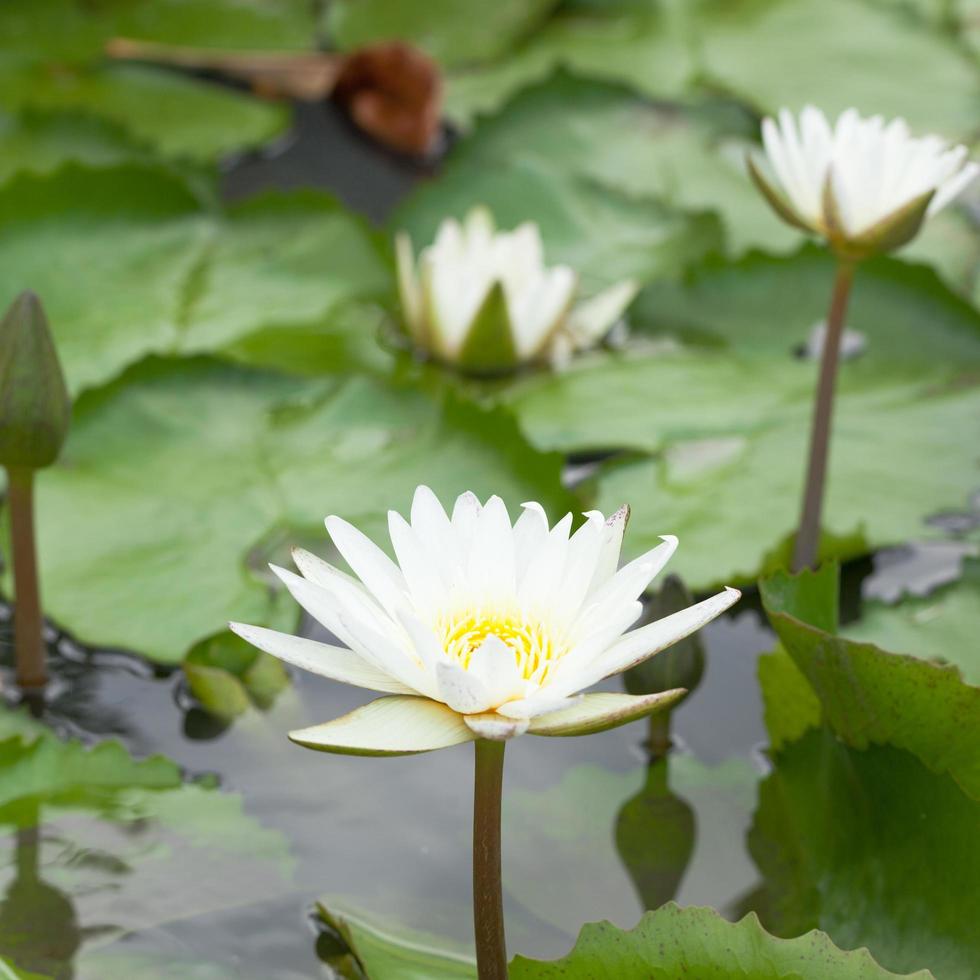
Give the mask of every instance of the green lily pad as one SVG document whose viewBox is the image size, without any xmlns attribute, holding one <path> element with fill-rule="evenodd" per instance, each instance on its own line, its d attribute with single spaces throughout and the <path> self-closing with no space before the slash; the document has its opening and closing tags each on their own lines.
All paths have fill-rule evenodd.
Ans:
<svg viewBox="0 0 980 980">
<path fill-rule="evenodd" d="M 142 158 L 146 154 L 129 139 L 121 128 L 105 120 L 76 113 L 49 113 L 28 112 L 17 115 L 0 113 L 0 184 L 22 172 L 38 175 L 48 175 L 70 161 L 93 167 L 113 166 Z"/>
<path fill-rule="evenodd" d="M 653 199 L 637 199 L 587 179 L 556 170 L 546 163 L 532 158 L 512 160 L 505 166 L 487 165 L 461 152 L 459 166 L 451 159 L 438 182 L 420 187 L 396 212 L 390 225 L 409 231 L 417 248 L 430 243 L 442 219 L 452 216 L 459 218 L 477 204 L 489 206 L 499 227 L 508 230 L 529 219 L 539 224 L 548 264 L 566 263 L 580 275 L 585 294 L 630 277 L 644 283 L 654 278 L 677 275 L 690 264 L 721 245 L 721 226 L 715 215 L 692 215 L 677 211 Z"/>
<path fill-rule="evenodd" d="M 898 972 L 928 968 L 938 980 L 968 980 L 974 976 L 980 950 L 974 924 L 980 911 L 980 857 L 974 844 L 980 820 L 980 809 L 949 776 L 936 774 L 909 752 L 889 745 L 872 745 L 863 750 L 850 747 L 818 729 L 778 751 L 773 772 L 762 784 L 749 845 L 766 882 L 756 901 L 765 926 L 780 936 L 792 936 L 819 927 L 843 948 L 867 946 L 881 965 Z"/>
<path fill-rule="evenodd" d="M 625 932 L 607 921 L 585 925 L 573 950 L 561 960 L 551 962 L 531 960 L 518 955 L 510 967 L 511 980 L 671 980 L 682 975 L 698 976 L 699 980 L 777 980 L 791 976 L 803 980 L 822 980 L 830 976 L 843 980 L 877 980 L 896 976 L 876 964 L 867 950 L 846 951 L 836 948 L 825 933 L 811 932 L 792 940 L 778 939 L 765 931 L 753 913 L 734 924 L 725 920 L 714 909 L 694 907 L 682 908 L 671 902 L 656 911 L 647 912 L 635 928 Z M 926 970 L 912 975 L 918 980 L 926 980 L 931 976 Z"/>
<path fill-rule="evenodd" d="M 408 930 L 398 925 L 389 923 L 372 914 L 352 907 L 340 899 L 326 898 L 317 903 L 319 915 L 341 941 L 331 965 L 340 970 L 340 975 L 355 980 L 382 980 L 396 977 L 400 980 L 476 980 L 476 962 L 469 950 L 451 943 L 443 938 Z"/>
<path fill-rule="evenodd" d="M 781 644 L 820 701 L 822 720 L 848 745 L 861 750 L 872 744 L 892 745 L 910 752 L 935 774 L 949 774 L 967 796 L 980 801 L 980 760 L 976 751 L 980 741 L 980 688 L 963 683 L 956 668 L 940 666 L 914 657 L 889 653 L 877 647 L 836 636 L 799 618 L 836 600 L 838 586 L 836 570 L 832 567 L 820 573 L 804 573 L 794 579 L 783 573 L 761 583 L 763 603 Z M 764 691 L 767 704 L 782 697 L 779 688 Z M 787 740 L 784 731 L 779 740 Z"/>
<path fill-rule="evenodd" d="M 712 258 L 680 283 L 658 283 L 646 288 L 633 306 L 632 320 L 640 330 L 677 337 L 691 343 L 730 347 L 746 352 L 787 354 L 806 340 L 814 324 L 825 319 L 834 273 L 834 260 L 824 249 L 809 245 L 794 256 L 783 258 L 753 254 L 731 264 Z M 933 271 L 889 257 L 862 264 L 856 275 L 846 325 L 866 336 L 869 349 L 858 361 L 846 364 L 842 375 L 859 362 L 915 366 L 938 364 L 975 367 L 980 361 L 980 315 L 976 308 L 944 286 Z"/>
<path fill-rule="evenodd" d="M 333 41 L 342 51 L 389 39 L 402 39 L 421 47 L 445 66 L 459 65 L 491 59 L 506 54 L 513 45 L 538 26 L 558 0 L 506 0 L 489 6 L 476 0 L 436 0 L 422 4 L 408 4 L 395 0 L 338 0 L 327 8 L 324 26 Z"/>
<path fill-rule="evenodd" d="M 796 111 L 809 101 L 832 115 L 856 105 L 862 113 L 905 117 L 913 129 L 962 137 L 975 129 L 975 102 L 980 90 L 980 76 L 974 63 L 946 36 L 883 4 L 855 3 L 850 0 L 748 0 L 726 2 L 711 0 L 697 7 L 697 26 L 703 70 L 714 80 L 762 111 L 773 112 L 786 105 Z M 930 78 L 928 88 L 915 83 L 919 78 Z"/>
<path fill-rule="evenodd" d="M 230 209 L 220 220 L 187 299 L 181 322 L 179 346 L 182 352 L 213 351 L 262 330 L 274 339 L 277 329 L 324 321 L 337 305 L 388 293 L 393 287 L 393 273 L 383 259 L 373 235 L 362 220 L 342 208 L 331 196 L 311 190 L 262 194 Z M 374 347 L 377 342 L 370 330 L 366 339 Z"/>
<path fill-rule="evenodd" d="M 680 96 L 686 93 L 696 67 L 689 29 L 690 15 L 684 3 L 626 3 L 568 4 L 520 48 L 500 63 L 452 73 L 447 80 L 446 106 L 449 117 L 464 126 L 479 114 L 496 110 L 518 90 L 547 78 L 561 66 L 581 76 L 628 85 L 644 96 L 661 99 Z"/>
<path fill-rule="evenodd" d="M 659 458 L 613 461 L 599 470 L 597 507 L 609 513 L 628 500 L 633 508 L 626 550 L 633 557 L 653 546 L 663 533 L 677 534 L 682 544 L 671 566 L 694 590 L 755 578 L 759 571 L 783 563 L 781 545 L 796 527 L 809 428 L 805 415 L 788 413 L 786 418 L 756 432 L 672 443 Z M 980 464 L 961 434 L 976 430 L 980 416 L 980 387 L 922 387 L 922 382 L 895 382 L 852 393 L 842 391 L 836 406 L 824 514 L 825 556 L 848 557 L 929 533 L 922 519 L 934 511 L 959 507 L 980 479 Z M 902 461 L 942 457 L 944 467 L 908 467 Z M 887 486 L 901 479 L 902 494 L 890 493 Z"/>
<path fill-rule="evenodd" d="M 229 347 L 237 359 L 288 367 L 302 362 L 320 372 L 346 370 L 355 365 L 384 368 L 391 359 L 377 345 L 378 328 L 366 311 L 353 305 L 390 288 L 393 279 L 368 229 L 327 195 L 308 192 L 263 195 L 220 216 L 204 210 L 183 181 L 162 169 L 131 165 L 95 170 L 69 165 L 48 179 L 20 176 L 0 189 L 0 216 L 6 232 L 0 248 L 0 301 L 29 286 L 42 295 L 70 387 L 75 393 L 114 378 L 126 365 L 151 353 L 193 353 Z"/>
<path fill-rule="evenodd" d="M 287 107 L 263 102 L 220 84 L 200 81 L 170 70 L 142 65 L 119 64 L 102 67 L 91 65 L 54 65 L 38 60 L 0 59 L 0 107 L 9 110 L 80 112 L 108 120 L 123 130 L 135 143 L 152 147 L 164 155 L 205 162 L 215 161 L 223 155 L 267 143 L 285 129 L 290 119 Z"/>
<path fill-rule="evenodd" d="M 26 287 L 42 296 L 70 389 L 74 392 L 109 380 L 131 361 L 175 345 L 185 282 L 201 257 L 211 225 L 184 183 L 162 171 L 134 165 L 93 171 L 69 165 L 48 180 L 21 175 L 0 188 L 0 221 L 5 229 L 0 249 L 0 303 L 6 303 Z"/>
<path fill-rule="evenodd" d="M 287 564 L 289 544 L 328 547 L 322 520 L 329 513 L 339 513 L 382 541 L 387 509 L 406 509 L 416 485 L 425 482 L 446 500 L 469 488 L 483 496 L 499 492 L 513 508 L 526 499 L 538 499 L 552 512 L 570 509 L 559 482 L 560 458 L 531 451 L 503 411 L 483 411 L 451 398 L 438 405 L 421 394 L 361 379 L 304 381 L 199 361 L 150 363 L 76 406 L 72 430 L 60 461 L 38 484 L 39 552 L 47 613 L 86 642 L 135 650 L 164 663 L 178 663 L 189 647 L 235 620 L 288 627 L 296 618 L 296 606 L 276 588 L 265 566 L 270 559 Z"/>
<path fill-rule="evenodd" d="M 289 676 L 281 661 L 258 650 L 237 636 L 226 631 L 197 644 L 183 660 L 182 667 L 190 691 L 205 709 L 218 717 L 231 718 L 244 713 L 253 704 L 262 709 L 270 707 L 276 697 L 289 683 Z"/>
<path fill-rule="evenodd" d="M 960 580 L 922 598 L 906 598 L 894 605 L 870 601 L 863 605 L 861 619 L 844 629 L 844 636 L 859 642 L 872 643 L 890 651 L 953 664 L 959 668 L 964 680 L 980 687 L 980 645 L 976 642 L 980 631 L 980 561 L 967 560 Z"/>
</svg>

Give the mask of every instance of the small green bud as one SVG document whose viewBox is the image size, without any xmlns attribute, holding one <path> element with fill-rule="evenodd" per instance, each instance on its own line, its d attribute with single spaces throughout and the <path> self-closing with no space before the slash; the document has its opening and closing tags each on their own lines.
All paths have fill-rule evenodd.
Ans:
<svg viewBox="0 0 980 980">
<path fill-rule="evenodd" d="M 9 468 L 37 469 L 50 465 L 57 458 L 68 431 L 71 403 L 49 326 L 39 298 L 32 291 L 23 291 L 12 303 L 0 324 L 0 464 Z"/>
</svg>

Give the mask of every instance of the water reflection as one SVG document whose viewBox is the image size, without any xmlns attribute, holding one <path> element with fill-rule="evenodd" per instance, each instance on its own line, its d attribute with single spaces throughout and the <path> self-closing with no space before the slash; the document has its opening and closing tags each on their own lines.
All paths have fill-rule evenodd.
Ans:
<svg viewBox="0 0 980 980">
<path fill-rule="evenodd" d="M 616 847 L 644 908 L 654 909 L 675 898 L 694 851 L 697 827 L 694 809 L 683 799 L 672 791 L 669 784 L 670 757 L 662 757 L 653 760 L 648 767 L 643 788 L 623 804 L 617 815 L 615 829 Z"/>
</svg>

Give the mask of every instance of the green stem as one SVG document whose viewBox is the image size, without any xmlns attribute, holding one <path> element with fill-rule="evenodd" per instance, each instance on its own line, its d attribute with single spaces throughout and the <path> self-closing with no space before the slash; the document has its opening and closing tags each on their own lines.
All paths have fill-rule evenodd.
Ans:
<svg viewBox="0 0 980 980">
<path fill-rule="evenodd" d="M 815 566 L 817 560 L 831 426 L 834 394 L 845 315 L 855 268 L 852 262 L 841 260 L 838 266 L 827 321 L 811 431 L 809 457 L 801 517 L 794 551 L 792 567 L 795 572 Z"/>
<path fill-rule="evenodd" d="M 501 812 L 502 782 L 505 742 L 480 739 L 475 741 L 474 821 L 473 830 L 473 892 L 475 939 L 479 980 L 507 980 L 507 964 L 501 881 Z"/>
<path fill-rule="evenodd" d="M 41 691 L 47 682 L 42 631 L 42 622 L 37 570 L 33 512 L 33 470 L 11 467 L 8 471 L 8 504 L 10 513 L 15 599 L 14 619 L 16 676 L 18 685 L 26 691 Z"/>
</svg>

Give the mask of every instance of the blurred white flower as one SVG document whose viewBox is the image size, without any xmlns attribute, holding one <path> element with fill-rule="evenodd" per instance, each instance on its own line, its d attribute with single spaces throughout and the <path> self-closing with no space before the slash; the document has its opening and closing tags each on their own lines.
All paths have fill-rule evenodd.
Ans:
<svg viewBox="0 0 980 980">
<path fill-rule="evenodd" d="M 823 236 L 841 255 L 855 258 L 895 250 L 913 238 L 926 218 L 950 203 L 980 172 L 978 165 L 968 160 L 965 146 L 952 146 L 938 136 L 912 137 L 902 118 L 886 123 L 880 115 L 864 119 L 852 108 L 842 113 L 833 126 L 819 109 L 807 105 L 797 119 L 787 110 L 780 111 L 777 121 L 768 117 L 761 124 L 765 153 L 775 181 L 769 179 L 750 156 L 748 163 L 752 178 L 777 213 L 789 223 L 805 231 Z"/>
<path fill-rule="evenodd" d="M 607 519 L 593 511 L 573 535 L 569 513 L 551 529 L 541 505 L 529 502 L 513 526 L 502 499 L 492 496 L 484 507 L 471 492 L 459 496 L 449 517 L 431 490 L 423 486 L 416 491 L 409 521 L 391 511 L 388 525 L 396 562 L 354 527 L 335 515 L 325 520 L 329 533 L 357 580 L 304 551 L 293 552 L 300 574 L 273 568 L 299 604 L 346 645 L 340 647 L 252 626 L 230 624 L 248 642 L 292 664 L 328 678 L 389 694 L 336 720 L 289 734 L 294 741 L 312 748 L 345 754 L 393 755 L 427 751 L 479 738 L 502 740 L 527 732 L 547 736 L 577 735 L 604 730 L 668 707 L 684 694 L 681 690 L 645 695 L 578 693 L 603 679 L 633 667 L 709 622 L 740 598 L 734 588 L 628 633 L 643 611 L 639 597 L 675 551 L 676 538 L 666 536 L 657 547 L 617 570 L 629 510 L 625 507 Z"/>
<path fill-rule="evenodd" d="M 529 221 L 509 232 L 498 232 L 487 208 L 472 208 L 462 225 L 454 219 L 443 220 L 433 244 L 422 250 L 417 262 L 409 236 L 403 232 L 395 238 L 399 292 L 405 326 L 418 348 L 441 360 L 472 372 L 502 372 L 536 360 L 562 364 L 576 350 L 596 345 L 618 320 L 639 289 L 633 281 L 625 280 L 586 300 L 577 303 L 578 279 L 573 269 L 562 265 L 546 267 L 539 228 Z"/>
</svg>

